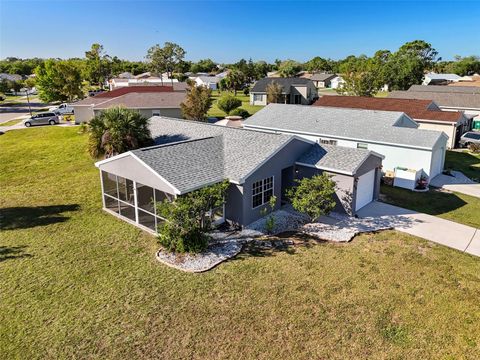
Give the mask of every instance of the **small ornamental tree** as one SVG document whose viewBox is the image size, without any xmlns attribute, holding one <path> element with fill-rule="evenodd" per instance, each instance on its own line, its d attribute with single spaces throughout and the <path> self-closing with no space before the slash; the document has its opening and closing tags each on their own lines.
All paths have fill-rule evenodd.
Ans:
<svg viewBox="0 0 480 360">
<path fill-rule="evenodd" d="M 217 102 L 217 107 L 228 115 L 233 110 L 241 106 L 242 104 L 241 100 L 238 99 L 234 96 L 230 95 L 226 94 L 228 95 L 223 95 Z"/>
<path fill-rule="evenodd" d="M 301 180 L 297 180 L 298 185 L 289 189 L 286 194 L 291 200 L 294 209 L 309 216 L 310 220 L 312 221 L 316 220 L 320 216 L 329 214 L 334 208 L 336 204 L 334 198 L 336 185 L 329 175 L 325 174 L 317 175 L 310 178 L 305 178 Z"/>
<path fill-rule="evenodd" d="M 283 102 L 283 97 L 282 93 L 283 91 L 283 87 L 278 83 L 274 81 L 271 82 L 271 83 L 267 85 L 266 91 L 267 95 L 267 103 L 279 103 Z"/>
<path fill-rule="evenodd" d="M 166 220 L 161 224 L 157 230 L 159 235 L 159 242 L 168 250 L 182 253 L 185 252 L 201 252 L 208 246 L 208 235 L 205 233 L 212 229 L 212 210 L 223 205 L 225 199 L 226 191 L 229 185 L 228 180 L 189 193 L 183 196 L 177 197 L 173 202 L 166 201 L 156 204 L 158 213 Z"/>
<path fill-rule="evenodd" d="M 213 101 L 211 96 L 212 90 L 206 87 L 202 86 L 192 86 L 187 90 L 187 94 L 185 100 L 181 104 L 181 108 L 183 116 L 188 119 L 192 120 L 205 121 L 206 115 L 211 106 Z"/>
</svg>

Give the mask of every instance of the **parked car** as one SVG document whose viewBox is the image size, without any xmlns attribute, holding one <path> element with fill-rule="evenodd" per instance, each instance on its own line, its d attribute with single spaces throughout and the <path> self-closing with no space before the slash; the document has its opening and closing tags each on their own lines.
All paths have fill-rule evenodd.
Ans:
<svg viewBox="0 0 480 360">
<path fill-rule="evenodd" d="M 53 112 L 45 112 L 43 113 L 39 113 L 23 121 L 23 124 L 27 127 L 29 127 L 33 125 L 54 125 L 59 123 L 59 117 Z"/>
<path fill-rule="evenodd" d="M 467 132 L 462 135 L 459 142 L 460 146 L 464 147 L 468 147 L 471 144 L 476 144 L 480 145 L 480 132 L 479 132 L 469 131 L 471 132 Z"/>
<path fill-rule="evenodd" d="M 98 89 L 96 90 L 92 90 L 88 91 L 89 96 L 91 97 L 104 92 L 106 91 L 102 89 Z"/>
<path fill-rule="evenodd" d="M 74 113 L 74 111 L 73 107 L 66 103 L 61 104 L 61 105 L 49 108 L 49 111 L 56 113 L 57 115 L 72 114 Z"/>
</svg>

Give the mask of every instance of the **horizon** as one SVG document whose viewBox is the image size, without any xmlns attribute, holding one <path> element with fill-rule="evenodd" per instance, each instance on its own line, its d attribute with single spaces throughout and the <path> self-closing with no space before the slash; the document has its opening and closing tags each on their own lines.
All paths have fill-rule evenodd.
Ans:
<svg viewBox="0 0 480 360">
<path fill-rule="evenodd" d="M 82 58 L 93 43 L 102 43 L 107 54 L 130 61 L 144 61 L 149 47 L 169 41 L 177 43 L 186 50 L 185 60 L 192 61 L 209 58 L 219 63 L 232 63 L 242 58 L 272 62 L 276 59 L 304 62 L 316 56 L 337 60 L 352 55 L 363 55 L 372 56 L 377 50 L 386 49 L 394 52 L 404 43 L 415 40 L 424 40 L 437 50 L 442 60 L 453 60 L 455 55 L 467 56 L 479 54 L 480 33 L 474 22 L 467 22 L 463 16 L 452 16 L 445 27 L 444 14 L 460 14 L 468 12 L 470 18 L 480 17 L 480 4 L 471 1 L 451 2 L 366 1 L 276 2 L 270 1 L 260 2 L 242 1 L 234 3 L 223 1 L 141 1 L 137 2 L 125 1 L 116 2 L 108 1 L 61 2 L 53 1 L 1 1 L 0 6 L 0 58 Z M 19 26 L 18 17 L 9 14 L 23 14 L 23 22 L 35 24 L 38 19 L 55 19 L 55 27 L 45 25 Z M 306 8 L 309 14 L 320 14 L 310 18 L 303 16 Z M 135 6 L 135 14 L 131 15 L 131 6 Z M 238 21 L 238 25 L 233 25 L 232 17 Z M 294 12 L 300 9 L 302 13 L 301 17 Z M 125 22 L 132 24 L 126 27 Z M 261 15 L 268 12 L 269 16 Z"/>
</svg>

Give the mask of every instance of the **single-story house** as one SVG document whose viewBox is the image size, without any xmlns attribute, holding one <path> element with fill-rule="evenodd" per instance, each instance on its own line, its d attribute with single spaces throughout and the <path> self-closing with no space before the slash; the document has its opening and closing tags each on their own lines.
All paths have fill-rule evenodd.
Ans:
<svg viewBox="0 0 480 360">
<path fill-rule="evenodd" d="M 437 85 L 448 84 L 454 82 L 458 82 L 463 78 L 456 74 L 448 74 L 427 73 L 429 74 L 425 74 L 424 79 L 422 84 L 425 85 Z"/>
<path fill-rule="evenodd" d="M 76 124 L 88 122 L 101 111 L 111 107 L 121 106 L 126 108 L 138 110 L 144 116 L 149 118 L 152 116 L 166 116 L 176 118 L 183 118 L 180 105 L 184 100 L 186 95 L 186 91 L 175 91 L 173 86 L 133 86 L 118 88 L 111 91 L 101 93 L 93 97 L 87 98 L 71 104 L 74 110 Z"/>
<path fill-rule="evenodd" d="M 371 150 L 386 157 L 382 163 L 384 172 L 394 172 L 398 168 L 406 168 L 420 171 L 431 179 L 443 171 L 445 158 L 446 145 L 448 138 L 446 134 L 439 131 L 418 129 L 418 124 L 406 114 L 402 112 L 350 109 L 327 107 L 286 105 L 282 104 L 270 104 L 244 121 L 244 128 L 255 130 L 297 135 L 322 144 L 328 144 L 353 148 L 359 148 Z"/>
<path fill-rule="evenodd" d="M 313 105 L 318 106 L 324 106 L 342 108 L 352 108 L 373 110 L 394 111 L 399 111 L 405 113 L 418 123 L 420 129 L 443 131 L 449 138 L 447 142 L 447 148 L 453 148 L 458 146 L 458 142 L 463 134 L 471 129 L 471 119 L 459 111 L 442 111 L 432 100 L 406 99 L 382 98 L 351 96 L 323 96 L 316 101 Z"/>
<path fill-rule="evenodd" d="M 139 85 L 142 86 L 150 85 L 163 86 L 170 84 L 171 85 L 179 81 L 176 79 L 170 79 L 165 73 L 160 76 L 154 76 L 151 72 L 147 72 L 131 77 L 120 77 L 114 78 L 109 80 L 109 86 L 110 90 L 112 90 L 120 87 L 137 86 Z"/>
<path fill-rule="evenodd" d="M 288 78 L 279 77 L 271 78 L 267 77 L 259 80 L 256 82 L 250 92 L 250 105 L 267 105 L 267 86 L 274 82 L 278 84 L 282 87 L 283 103 L 288 104 L 301 104 L 308 105 L 312 103 L 318 96 L 317 90 L 312 80 L 305 78 L 298 78 L 294 77 Z"/>
<path fill-rule="evenodd" d="M 158 224 L 164 220 L 156 211 L 154 204 L 165 199 L 170 200 L 206 186 L 226 180 L 230 182 L 224 206 L 210 211 L 214 222 L 228 221 L 237 225 L 244 226 L 262 217 L 270 199 L 274 194 L 277 199 L 276 209 L 286 202 L 285 190 L 294 185 L 294 179 L 308 177 L 325 172 L 331 175 L 337 186 L 336 194 L 337 210 L 352 214 L 378 197 L 381 174 L 382 156 L 369 150 L 319 144 L 293 135 L 276 134 L 243 129 L 219 126 L 199 122 L 152 116 L 150 126 L 156 145 L 131 151 L 97 162 L 96 167 L 100 169 L 103 207 L 106 211 L 153 233 Z"/>
<path fill-rule="evenodd" d="M 387 96 L 390 98 L 398 98 L 421 99 L 433 100 L 438 105 L 440 109 L 447 111 L 462 111 L 468 116 L 473 119 L 472 124 L 473 129 L 480 130 L 480 87 L 462 86 L 453 86 L 431 85 L 427 86 L 423 85 L 412 85 L 408 91 L 393 91 Z"/>
<path fill-rule="evenodd" d="M 330 88 L 332 79 L 336 78 L 337 76 L 336 74 L 320 73 L 314 73 L 310 78 L 310 80 L 312 80 L 314 84 L 317 88 Z"/>
<path fill-rule="evenodd" d="M 222 79 L 221 77 L 213 76 L 199 76 L 195 78 L 194 79 L 194 80 L 197 86 L 203 86 L 209 88 L 213 90 L 217 90 L 218 86 L 218 84 Z"/>
</svg>

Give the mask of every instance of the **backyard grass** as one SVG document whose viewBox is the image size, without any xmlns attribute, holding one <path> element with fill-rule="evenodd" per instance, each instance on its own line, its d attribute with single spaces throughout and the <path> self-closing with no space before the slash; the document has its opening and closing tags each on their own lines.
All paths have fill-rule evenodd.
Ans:
<svg viewBox="0 0 480 360">
<path fill-rule="evenodd" d="M 204 274 L 188 274 L 167 267 L 155 261 L 156 239 L 102 211 L 98 173 L 86 151 L 87 138 L 72 127 L 43 127 L 9 132 L 0 137 L 0 275 L 0 359 L 45 359 L 63 358 L 114 359 L 347 359 L 421 359 L 479 359 L 480 353 L 480 261 L 475 257 L 410 236 L 392 231 L 363 235 L 346 244 L 321 243 L 283 251 L 247 253 Z"/>
<path fill-rule="evenodd" d="M 424 193 L 415 192 L 397 187 L 382 185 L 381 192 L 384 196 L 383 200 L 388 203 L 409 209 L 433 215 L 467 225 L 480 228 L 480 199 L 476 197 L 454 192 L 453 193 L 445 192 L 433 189 Z"/>
<path fill-rule="evenodd" d="M 452 151 L 447 151 L 446 154 L 445 164 L 445 168 L 460 171 L 472 179 L 476 181 L 480 181 L 480 154 L 475 154 L 468 152 L 466 149 L 464 152 Z"/>
<path fill-rule="evenodd" d="M 229 94 L 233 95 L 233 92 L 223 91 L 222 92 L 216 91 L 212 92 L 213 103 L 207 115 L 211 117 L 216 117 L 223 118 L 228 115 L 218 108 L 216 102 L 222 95 Z M 252 115 L 264 107 L 262 106 L 256 106 L 248 104 L 250 99 L 248 95 L 244 95 L 244 93 L 238 90 L 236 97 L 242 101 L 241 108 L 249 112 L 250 115 Z"/>
</svg>

